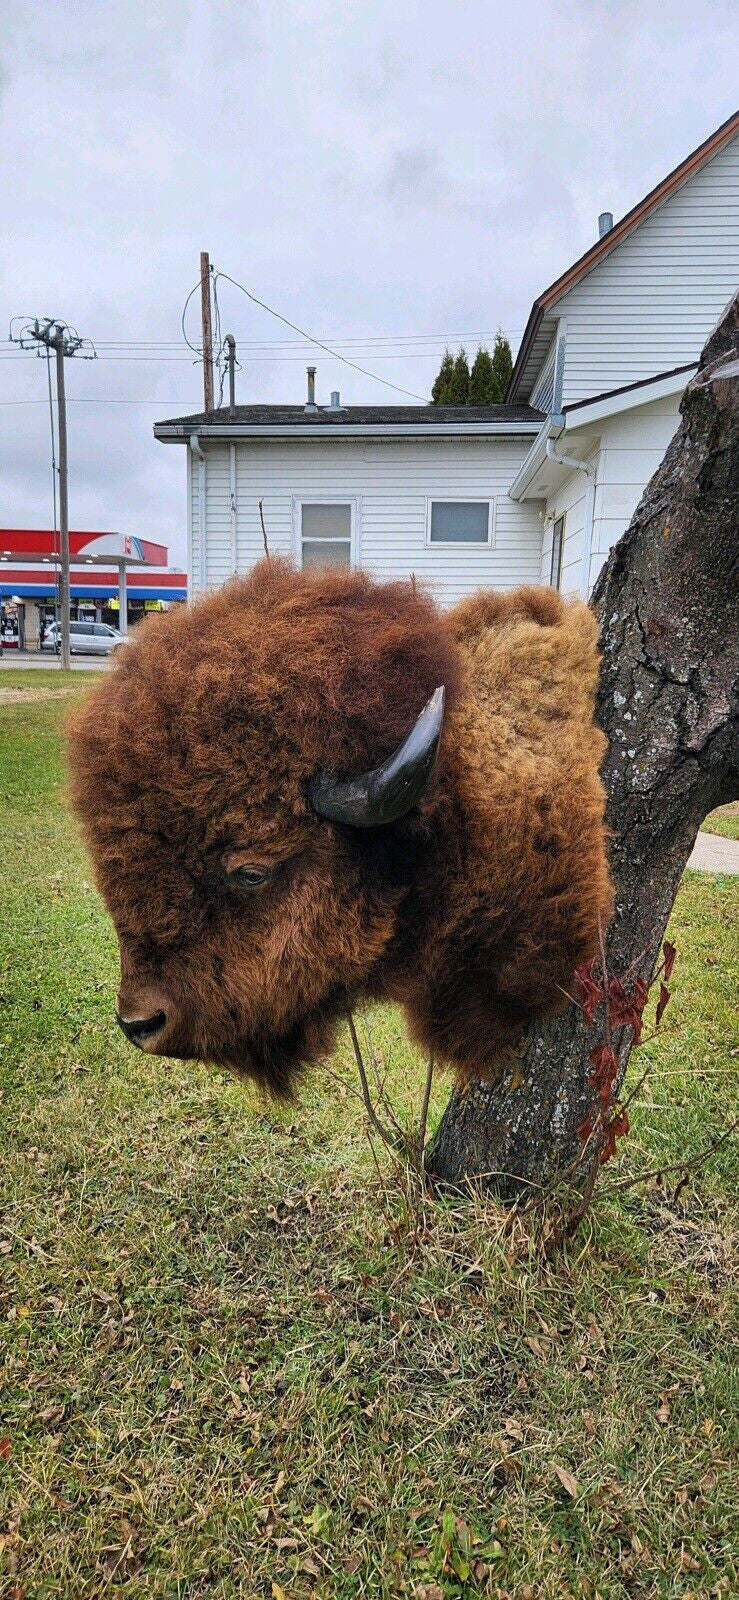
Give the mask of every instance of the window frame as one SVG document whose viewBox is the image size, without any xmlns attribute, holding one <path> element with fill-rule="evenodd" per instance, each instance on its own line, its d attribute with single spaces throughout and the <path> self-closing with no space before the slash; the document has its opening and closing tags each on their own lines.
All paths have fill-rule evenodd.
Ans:
<svg viewBox="0 0 739 1600">
<path fill-rule="evenodd" d="M 359 543 L 360 497 L 346 494 L 312 494 L 310 495 L 294 495 L 292 503 L 293 537 L 293 556 L 300 571 L 307 570 L 303 566 L 302 506 L 338 505 L 350 508 L 350 571 L 359 566 Z M 346 537 L 335 537 L 320 542 L 346 544 Z"/>
<path fill-rule="evenodd" d="M 432 550 L 477 551 L 494 548 L 495 544 L 497 501 L 498 496 L 476 495 L 468 493 L 437 493 L 426 496 L 425 533 L 425 546 Z M 431 538 L 432 508 L 437 503 L 446 504 L 450 503 L 467 504 L 488 504 L 487 539 L 478 541 L 458 540 L 440 540 Z"/>
<path fill-rule="evenodd" d="M 561 592 L 561 583 L 565 537 L 566 513 L 562 512 L 558 516 L 553 518 L 552 525 L 552 542 L 550 554 L 550 564 L 549 585 L 558 592 Z M 559 539 L 559 546 L 557 570 L 555 583 L 554 564 L 555 542 L 555 530 L 558 524 L 561 524 Z"/>
</svg>

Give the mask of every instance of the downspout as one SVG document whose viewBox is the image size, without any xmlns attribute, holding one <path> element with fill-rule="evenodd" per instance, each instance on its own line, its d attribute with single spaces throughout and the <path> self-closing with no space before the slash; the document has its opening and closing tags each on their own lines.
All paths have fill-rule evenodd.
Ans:
<svg viewBox="0 0 739 1600">
<path fill-rule="evenodd" d="M 205 593 L 207 586 L 206 543 L 206 459 L 197 432 L 190 434 L 189 441 L 191 451 L 198 463 L 198 522 L 199 544 L 199 589 L 201 593 Z"/>
<path fill-rule="evenodd" d="M 563 453 L 558 452 L 553 439 L 549 438 L 546 443 L 546 453 L 548 458 L 560 465 L 585 473 L 587 479 L 585 495 L 580 582 L 580 594 L 587 600 L 590 590 L 590 563 L 592 543 L 596 478 L 596 468 L 589 463 Z"/>
</svg>

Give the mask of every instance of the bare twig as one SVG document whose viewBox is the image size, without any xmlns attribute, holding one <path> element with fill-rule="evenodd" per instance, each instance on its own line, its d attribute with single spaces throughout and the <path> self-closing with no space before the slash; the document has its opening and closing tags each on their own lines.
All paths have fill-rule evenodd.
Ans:
<svg viewBox="0 0 739 1600">
<path fill-rule="evenodd" d="M 370 1124 L 386 1146 L 396 1153 L 400 1151 L 405 1152 L 405 1142 L 400 1140 L 385 1127 L 378 1117 L 372 1102 L 366 1071 L 357 1034 L 352 1011 L 348 1008 L 347 1013 L 348 1023 L 356 1062 L 359 1075 L 365 1111 Z"/>
<path fill-rule="evenodd" d="M 269 561 L 270 555 L 265 524 L 263 508 L 263 500 L 260 498 L 258 503 L 264 551 L 265 558 Z"/>
<path fill-rule="evenodd" d="M 425 1146 L 428 1115 L 434 1068 L 434 1057 L 430 1054 L 428 1061 L 419 1121 L 417 1144 L 419 1170 L 422 1165 Z"/>
<path fill-rule="evenodd" d="M 622 1192 L 649 1180 L 673 1172 L 681 1173 L 681 1180 L 676 1189 L 677 1193 L 690 1173 L 701 1166 L 708 1158 L 732 1137 L 739 1127 L 739 1118 L 736 1118 L 722 1134 L 685 1161 L 677 1161 L 647 1170 L 629 1179 L 623 1180 L 600 1191 L 603 1196 L 611 1195 Z"/>
<path fill-rule="evenodd" d="M 370 1060 L 375 1081 L 377 1101 L 383 1112 L 389 1119 L 398 1136 L 398 1148 L 406 1149 L 408 1142 L 407 1138 L 386 1091 L 386 1085 L 391 1065 L 392 1057 L 391 1052 L 387 1053 L 384 1064 L 384 1069 L 381 1073 L 366 1014 L 363 1018 L 363 1023 Z"/>
</svg>

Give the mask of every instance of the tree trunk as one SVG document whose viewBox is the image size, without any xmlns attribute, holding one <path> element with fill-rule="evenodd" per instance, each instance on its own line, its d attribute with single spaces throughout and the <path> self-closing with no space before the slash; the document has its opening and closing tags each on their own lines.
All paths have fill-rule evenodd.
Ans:
<svg viewBox="0 0 739 1600">
<path fill-rule="evenodd" d="M 739 295 L 703 350 L 699 370 L 683 396 L 681 425 L 622 538 L 611 552 L 591 600 L 600 622 L 603 661 L 596 716 L 610 743 L 603 767 L 617 908 L 607 938 L 608 968 L 621 977 L 634 962 L 641 978 L 651 977 L 675 894 L 702 820 L 712 808 L 739 796 L 739 610 L 737 584 L 739 536 Z M 516 1071 L 492 1086 L 473 1082 L 465 1092 L 454 1090 L 429 1156 L 429 1171 L 452 1184 L 470 1176 L 505 1194 L 519 1192 L 522 1185 L 547 1183 L 577 1152 L 590 1094 L 586 1079 L 589 1051 L 601 1038 L 573 1004 L 563 1012 L 528 1032 Z M 618 1089 L 631 1049 L 631 1029 L 620 1030 Z"/>
</svg>

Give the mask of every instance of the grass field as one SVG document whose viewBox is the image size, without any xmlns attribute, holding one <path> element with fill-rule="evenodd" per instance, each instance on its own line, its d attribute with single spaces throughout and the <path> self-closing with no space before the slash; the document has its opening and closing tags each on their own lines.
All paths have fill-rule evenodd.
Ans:
<svg viewBox="0 0 739 1600">
<path fill-rule="evenodd" d="M 721 835 L 733 839 L 739 839 L 739 802 L 733 802 L 712 812 L 702 825 L 703 831 Z"/>
<path fill-rule="evenodd" d="M 0 840 L 4 902 L 0 927 L 0 1327 L 0 1595 L 17 1600 L 192 1600 L 510 1596 L 510 1600 L 644 1600 L 738 1595 L 736 1433 L 737 1149 L 728 1142 L 674 1201 L 667 1184 L 607 1195 L 615 1180 L 708 1143 L 731 1117 L 739 1056 L 736 1009 L 739 879 L 685 876 L 671 925 L 678 956 L 664 1034 L 634 1060 L 653 1067 L 590 1218 L 559 1258 L 543 1264 L 521 1222 L 509 1230 L 496 1206 L 410 1205 L 403 1184 L 380 1156 L 377 1173 L 364 1135 L 347 1042 L 291 1108 L 276 1110 L 218 1072 L 136 1056 L 112 1024 L 116 942 L 94 891 L 61 794 L 59 735 L 65 699 L 0 704 Z M 420 1097 L 421 1074 L 394 1012 L 379 1010 L 369 1019 L 375 1050 L 392 1054 L 392 1094 L 406 1112 Z M 61 686 L 59 671 L 33 674 L 32 690 Z M 438 1118 L 447 1089 L 437 1084 L 432 1113 Z M 32 676 L 3 671 L 2 689 Z"/>
</svg>

